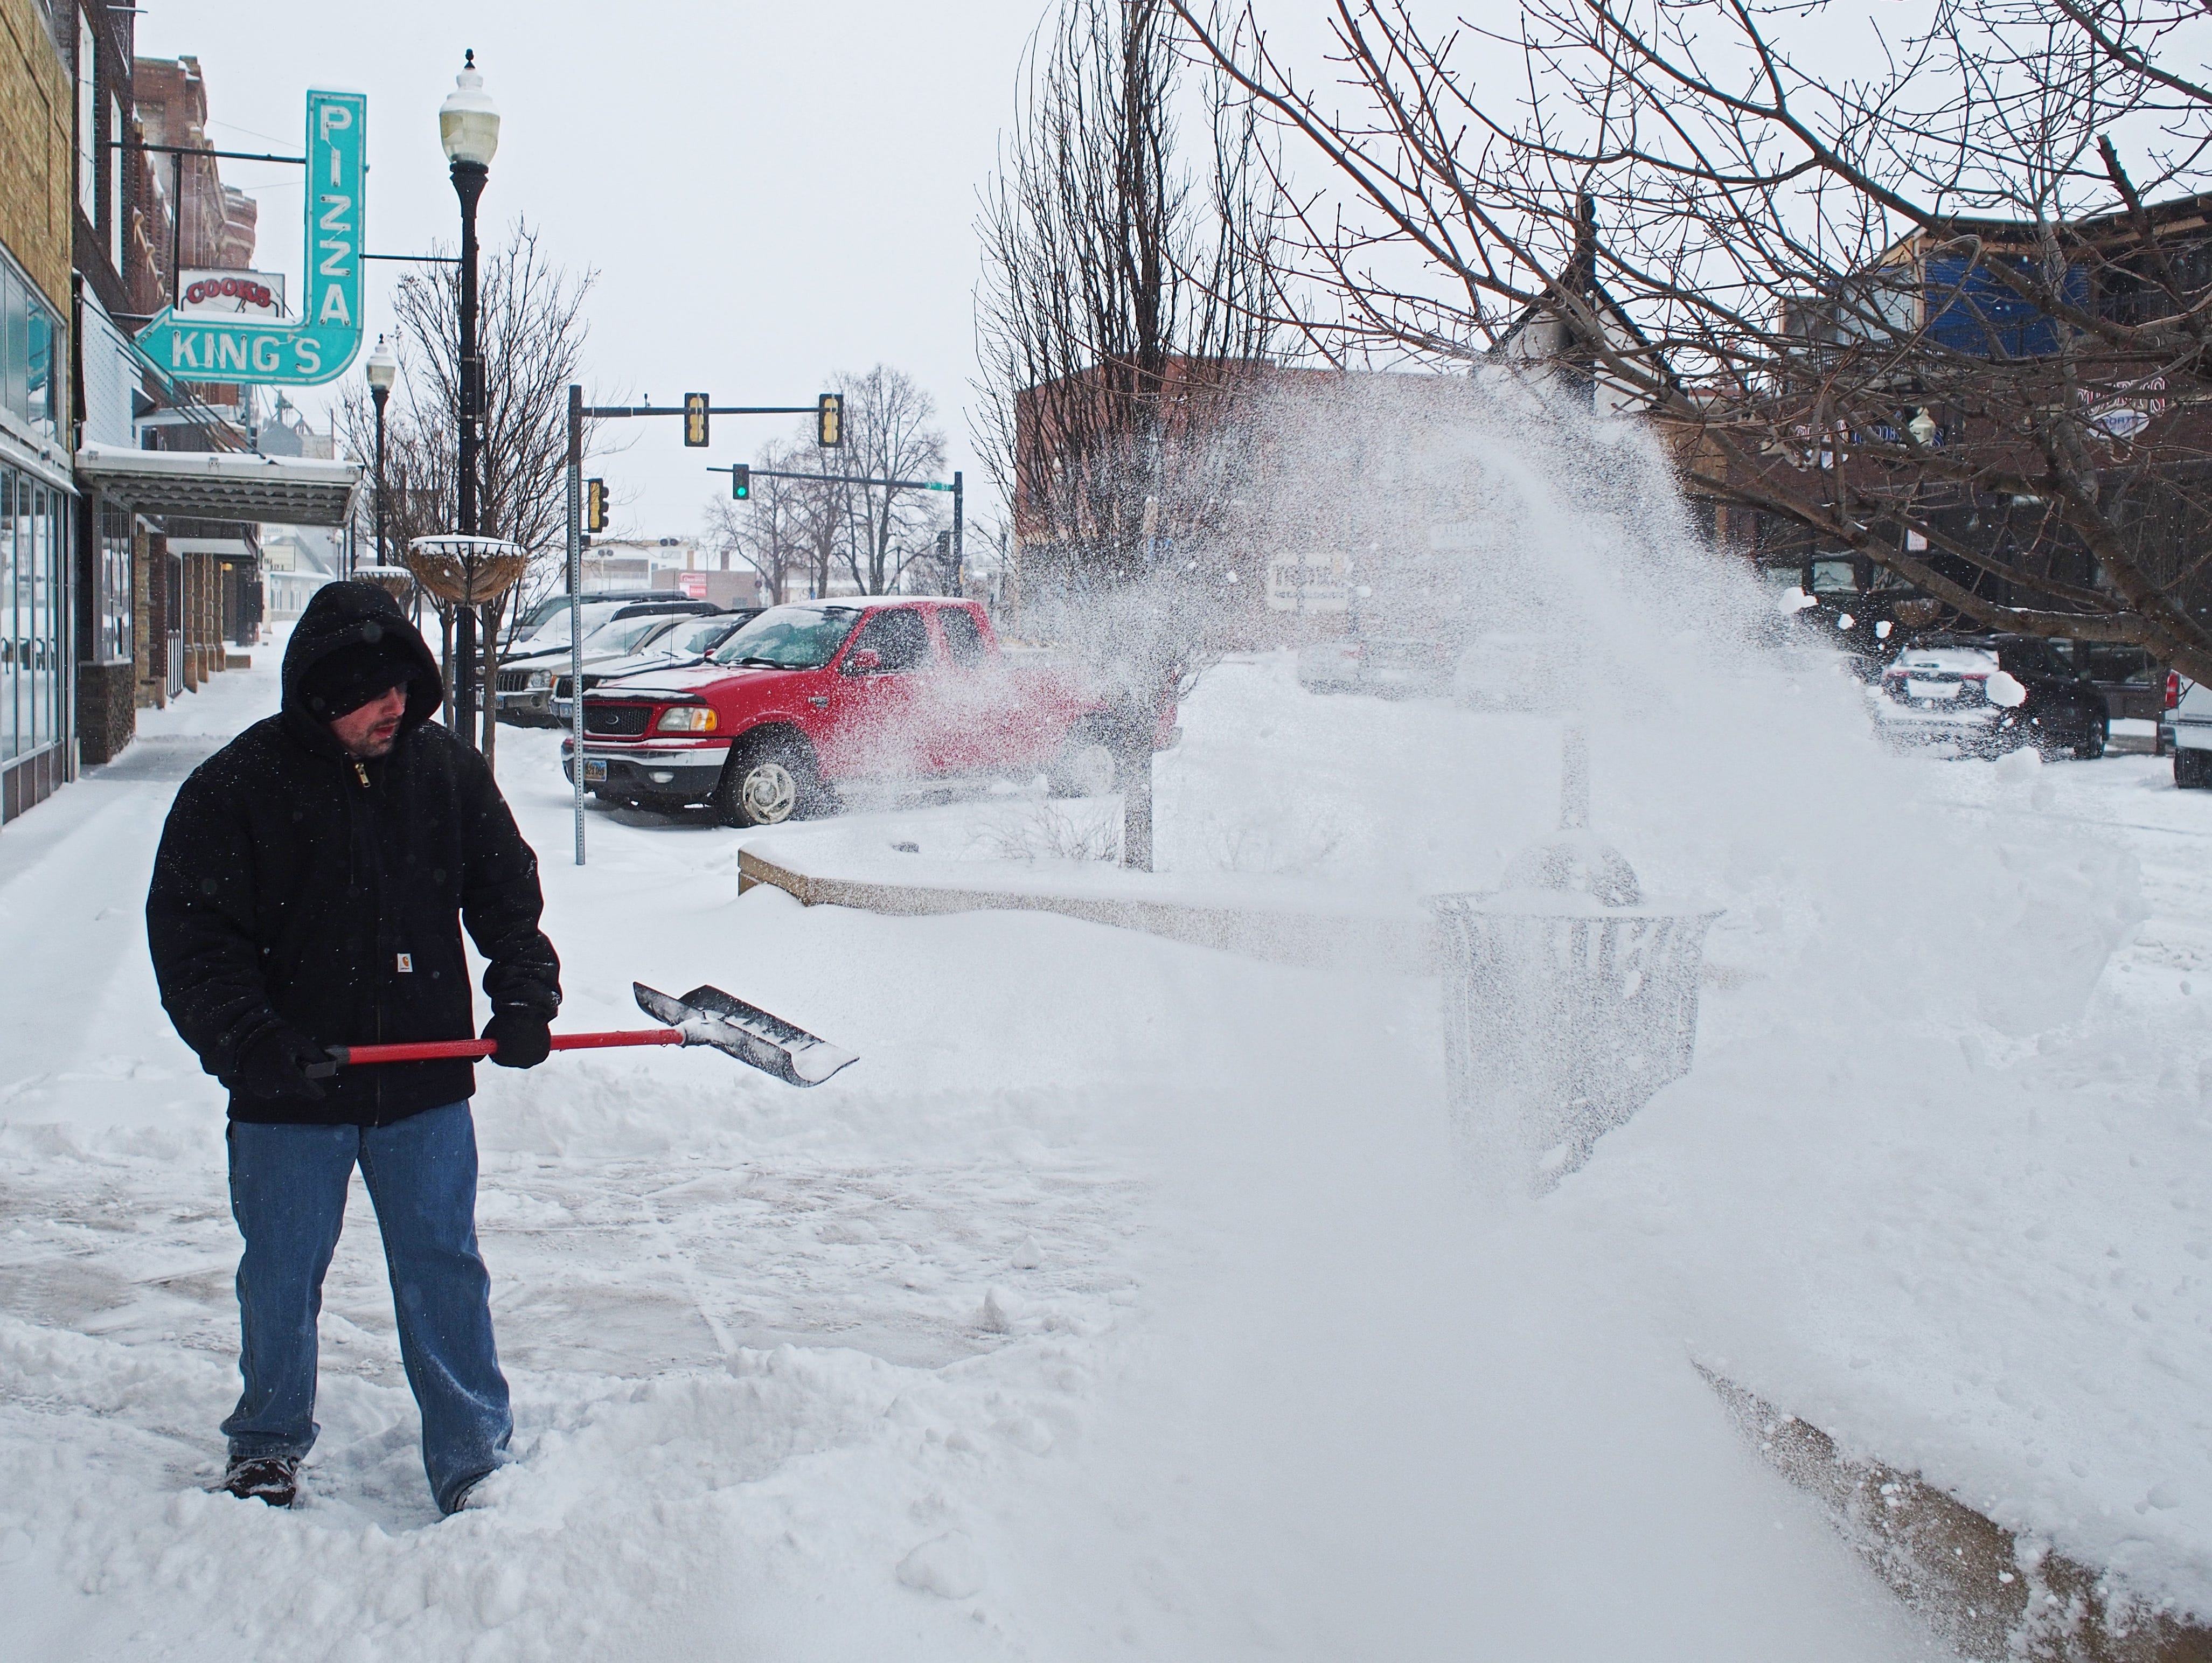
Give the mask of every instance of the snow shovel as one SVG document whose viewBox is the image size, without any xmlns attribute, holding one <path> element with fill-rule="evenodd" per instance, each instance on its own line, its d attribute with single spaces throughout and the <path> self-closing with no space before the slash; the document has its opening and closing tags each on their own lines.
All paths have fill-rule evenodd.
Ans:
<svg viewBox="0 0 2212 1663">
<path fill-rule="evenodd" d="M 793 1084 L 804 1087 L 818 1084 L 858 1059 L 852 1053 L 713 986 L 701 986 L 678 998 L 634 982 L 634 993 L 641 1009 L 669 1026 L 657 1029 L 554 1035 L 550 1042 L 552 1051 L 667 1045 L 709 1045 Z M 311 1077 L 329 1077 L 341 1067 L 368 1064 L 491 1056 L 497 1051 L 495 1041 L 477 1039 L 329 1047 L 330 1063 L 307 1070 Z"/>
</svg>

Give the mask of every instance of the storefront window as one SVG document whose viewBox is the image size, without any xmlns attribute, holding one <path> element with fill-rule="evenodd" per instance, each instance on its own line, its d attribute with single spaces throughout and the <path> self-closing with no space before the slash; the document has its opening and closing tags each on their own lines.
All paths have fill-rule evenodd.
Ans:
<svg viewBox="0 0 2212 1663">
<path fill-rule="evenodd" d="M 61 336 L 57 318 L 13 265 L 0 263 L 0 407 L 39 436 L 52 439 L 58 430 L 57 383 L 53 367 L 61 355 Z"/>
<path fill-rule="evenodd" d="M 0 762 L 13 758 L 20 753 L 17 709 L 19 691 L 18 639 L 15 619 L 17 523 L 15 502 L 16 476 L 0 467 Z"/>
<path fill-rule="evenodd" d="M 94 659 L 101 663 L 128 662 L 134 655 L 132 600 L 132 518 L 129 511 L 104 504 L 101 515 L 97 607 Z"/>
<path fill-rule="evenodd" d="M 67 659 L 62 639 L 64 581 L 68 543 L 67 494 L 13 470 L 0 466 L 0 762 L 9 762 L 59 741 L 64 732 L 63 707 Z"/>
<path fill-rule="evenodd" d="M 30 513 L 29 530 L 31 554 L 22 596 L 24 631 L 29 650 L 28 718 L 24 725 L 26 750 L 41 748 L 54 737 L 51 724 L 52 681 L 54 667 L 46 628 L 52 592 L 48 578 L 52 551 L 49 490 L 43 483 L 29 482 L 27 488 Z"/>
<path fill-rule="evenodd" d="M 13 270 L 0 266 L 0 407 L 27 426 L 30 421 L 28 392 L 29 325 L 29 297 L 27 285 Z"/>
</svg>

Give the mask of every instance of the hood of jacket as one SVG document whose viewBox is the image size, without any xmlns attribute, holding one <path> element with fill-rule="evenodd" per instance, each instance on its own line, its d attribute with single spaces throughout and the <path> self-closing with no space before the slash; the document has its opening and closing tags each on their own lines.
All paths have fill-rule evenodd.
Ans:
<svg viewBox="0 0 2212 1663">
<path fill-rule="evenodd" d="M 443 684 L 436 658 L 394 598 L 380 586 L 366 581 L 343 580 L 328 583 L 315 592 L 292 633 L 282 665 L 283 714 L 287 730 L 312 750 L 337 756 L 344 754 L 327 726 L 309 712 L 303 687 L 307 673 L 319 660 L 342 649 L 397 637 L 420 668 L 408 684 L 407 702 L 398 737 L 403 740 L 442 707 Z"/>
</svg>

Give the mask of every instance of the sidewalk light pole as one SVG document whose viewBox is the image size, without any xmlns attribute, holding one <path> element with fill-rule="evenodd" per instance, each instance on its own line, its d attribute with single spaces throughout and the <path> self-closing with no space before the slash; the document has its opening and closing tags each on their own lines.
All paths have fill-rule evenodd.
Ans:
<svg viewBox="0 0 2212 1663">
<path fill-rule="evenodd" d="M 459 361 L 458 531 L 472 539 L 478 532 L 477 470 L 483 403 L 483 374 L 477 340 L 477 205 L 499 142 L 501 118 L 495 105 L 485 93 L 470 50 L 453 92 L 448 94 L 439 111 L 441 142 L 451 163 L 451 179 L 461 207 L 462 231 L 459 298 Z M 458 606 L 456 652 L 459 661 L 455 722 L 469 744 L 477 745 L 477 626 L 473 556 L 464 564 L 468 595 Z"/>
<path fill-rule="evenodd" d="M 386 404 L 396 378 L 397 361 L 380 334 L 375 349 L 368 360 L 365 371 L 374 409 L 374 563 L 381 568 L 386 563 L 385 432 Z"/>
</svg>

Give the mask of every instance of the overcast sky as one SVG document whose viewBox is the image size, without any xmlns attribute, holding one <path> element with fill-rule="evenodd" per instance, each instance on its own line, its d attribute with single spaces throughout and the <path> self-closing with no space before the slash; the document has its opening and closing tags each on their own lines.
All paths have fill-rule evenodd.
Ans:
<svg viewBox="0 0 2212 1663">
<path fill-rule="evenodd" d="M 369 95 L 369 249 L 408 253 L 458 239 L 458 212 L 438 139 L 436 110 L 471 46 L 504 122 L 480 214 L 489 234 L 522 215 L 540 224 L 555 258 L 601 273 L 589 307 L 588 361 L 600 391 L 672 403 L 696 389 L 724 404 L 810 404 L 834 371 L 885 361 L 908 371 L 933 395 L 974 509 L 987 489 L 970 440 L 975 190 L 991 169 L 997 133 L 1012 118 L 1018 64 L 1043 0 L 811 5 L 718 0 L 619 7 L 555 0 L 380 0 L 376 5 L 256 7 L 150 0 L 137 32 L 141 55 L 200 58 L 218 148 L 298 153 L 309 86 L 363 90 Z M 675 422 L 629 423 L 638 441 L 600 466 L 623 503 L 616 529 L 657 536 L 696 531 L 707 496 L 727 487 L 702 466 L 749 458 L 784 418 L 718 420 L 712 454 L 683 448 Z M 297 169 L 226 162 L 226 180 L 252 189 L 260 204 L 258 265 L 298 277 L 301 241 Z M 400 267 L 370 264 L 370 337 L 390 323 L 386 292 Z M 328 404 L 325 388 L 301 398 L 313 412 Z"/>
<path fill-rule="evenodd" d="M 696 389 L 724 404 L 809 404 L 836 372 L 884 361 L 908 372 L 933 395 L 975 517 L 988 513 L 990 492 L 971 439 L 976 194 L 1015 116 L 1019 62 L 1048 0 L 860 0 L 795 5 L 778 0 L 677 0 L 622 8 L 566 0 L 380 0 L 375 5 L 259 7 L 152 0 L 138 24 L 142 54 L 200 58 L 219 148 L 299 152 L 307 88 L 362 89 L 369 95 L 369 249 L 419 252 L 458 239 L 458 211 L 437 137 L 436 109 L 471 46 L 505 123 L 480 213 L 489 241 L 520 214 L 542 227 L 546 250 L 564 264 L 597 268 L 586 357 L 592 393 L 673 404 Z M 786 418 L 722 419 L 711 453 L 683 448 L 675 421 L 623 423 L 606 435 L 627 446 L 593 464 L 615 490 L 617 531 L 657 536 L 696 532 L 708 497 L 728 488 L 702 464 L 749 458 Z M 298 169 L 230 161 L 224 175 L 261 203 L 258 265 L 297 277 L 301 243 Z M 1269 0 L 1261 9 L 1275 44 L 1310 82 L 1322 79 L 1327 0 Z M 1855 0 L 1820 22 L 1824 63 L 1872 52 L 1869 7 L 1893 31 L 1921 16 L 1926 0 Z M 1510 31 L 1516 0 L 1425 0 L 1417 11 L 1431 26 L 1461 15 Z M 1518 83 L 1518 54 L 1478 39 L 1463 45 L 1462 63 L 1480 81 Z M 388 290 L 402 267 L 370 264 L 370 335 L 389 325 Z M 300 401 L 319 416 L 330 401 L 326 388 Z M 1297 157 L 1293 170 L 1326 182 L 1326 169 Z M 1201 136 L 1188 133 L 1186 154 L 1203 156 Z"/>
</svg>

